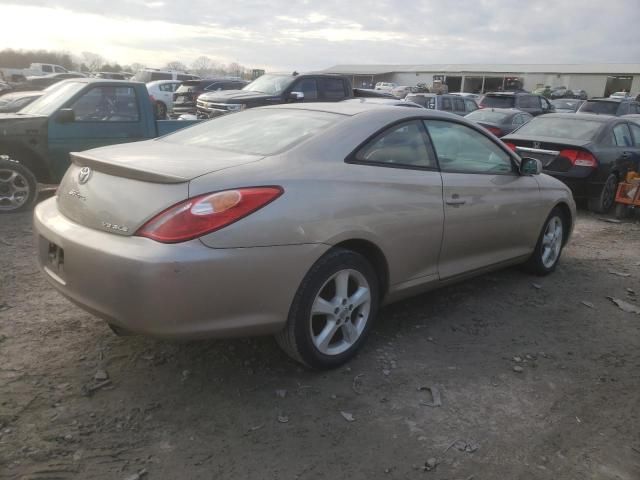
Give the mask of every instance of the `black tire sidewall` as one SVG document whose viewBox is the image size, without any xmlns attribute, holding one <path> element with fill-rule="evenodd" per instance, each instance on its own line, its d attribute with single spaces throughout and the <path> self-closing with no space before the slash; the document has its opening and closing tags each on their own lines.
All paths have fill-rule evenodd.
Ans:
<svg viewBox="0 0 640 480">
<path fill-rule="evenodd" d="M 593 198 L 590 204 L 590 209 L 598 213 L 606 213 L 614 206 L 615 202 L 616 189 L 618 181 L 618 177 L 614 174 L 610 174 L 607 178 L 600 194 L 597 198 Z M 606 199 L 605 194 L 607 190 L 607 186 L 611 183 L 613 183 L 613 191 L 610 205 L 606 208 L 605 204 Z"/>
<path fill-rule="evenodd" d="M 32 208 L 36 200 L 38 193 L 38 186 L 36 177 L 29 169 L 18 161 L 10 158 L 8 159 L 0 159 L 0 169 L 8 169 L 17 172 L 25 178 L 29 186 L 29 194 L 26 202 L 21 206 L 11 210 L 0 209 L 0 214 L 18 213 Z"/>
<path fill-rule="evenodd" d="M 299 354 L 307 365 L 319 369 L 335 368 L 341 365 L 353 357 L 365 340 L 377 315 L 379 292 L 378 280 L 373 268 L 367 260 L 359 254 L 348 250 L 334 250 L 320 259 L 311 269 L 303 281 L 297 293 L 289 315 L 289 322 L 293 322 L 295 340 Z M 336 356 L 328 356 L 319 352 L 313 343 L 309 326 L 312 305 L 320 289 L 330 277 L 339 271 L 345 269 L 352 269 L 361 273 L 369 283 L 371 299 L 371 307 L 368 321 L 359 339 L 346 351 Z"/>
</svg>

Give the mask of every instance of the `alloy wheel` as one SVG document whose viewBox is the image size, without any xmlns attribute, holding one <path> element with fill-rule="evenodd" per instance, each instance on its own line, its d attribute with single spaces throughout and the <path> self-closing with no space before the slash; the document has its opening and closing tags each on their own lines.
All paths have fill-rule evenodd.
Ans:
<svg viewBox="0 0 640 480">
<path fill-rule="evenodd" d="M 551 218 L 547 224 L 542 240 L 542 263 L 547 268 L 551 268 L 559 258 L 562 247 L 563 237 L 563 224 L 561 219 L 557 216 Z"/>
<path fill-rule="evenodd" d="M 343 269 L 332 275 L 323 285 L 318 292 L 312 305 L 309 323 L 312 341 L 314 345 L 320 353 L 330 356 L 341 354 L 353 346 L 361 336 L 369 320 L 371 309 L 371 289 L 365 277 L 358 271 L 351 269 Z"/>
<path fill-rule="evenodd" d="M 15 210 L 23 206 L 29 200 L 30 194 L 30 186 L 26 177 L 17 171 L 9 169 L 0 169 L 0 210 Z"/>
</svg>

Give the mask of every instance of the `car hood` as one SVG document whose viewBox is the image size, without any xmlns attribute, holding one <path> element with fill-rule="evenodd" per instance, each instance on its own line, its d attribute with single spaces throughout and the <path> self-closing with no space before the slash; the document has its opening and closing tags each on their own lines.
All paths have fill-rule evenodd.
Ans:
<svg viewBox="0 0 640 480">
<path fill-rule="evenodd" d="M 98 148 L 79 153 L 72 153 L 72 159 L 75 164 L 83 166 L 88 166 L 107 174 L 154 183 L 182 183 L 205 174 L 261 160 L 262 156 L 233 152 L 206 147 L 184 146 L 186 145 L 158 139 Z"/>
<path fill-rule="evenodd" d="M 198 99 L 212 102 L 225 103 L 241 103 L 247 101 L 254 101 L 261 100 L 273 97 L 274 96 L 265 93 L 243 90 L 224 90 L 226 91 L 210 92 L 206 93 L 199 96 Z"/>
</svg>

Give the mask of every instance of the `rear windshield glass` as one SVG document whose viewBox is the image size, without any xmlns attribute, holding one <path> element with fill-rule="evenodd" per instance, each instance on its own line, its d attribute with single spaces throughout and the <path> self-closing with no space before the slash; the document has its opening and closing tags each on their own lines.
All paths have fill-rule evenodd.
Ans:
<svg viewBox="0 0 640 480">
<path fill-rule="evenodd" d="M 207 147 L 243 153 L 259 155 L 270 155 L 284 151 L 322 131 L 345 117 L 342 115 L 324 112 L 290 109 L 280 109 L 276 110 L 249 110 L 244 112 L 229 114 L 177 132 L 162 138 L 163 141 L 191 146 Z"/>
<path fill-rule="evenodd" d="M 475 121 L 485 121 L 497 123 L 501 123 L 508 115 L 508 114 L 501 112 L 496 112 L 491 110 L 481 109 L 473 112 L 467 115 L 467 117 Z"/>
<path fill-rule="evenodd" d="M 579 118 L 565 118 L 551 117 L 545 116 L 536 117 L 524 125 L 517 131 L 517 135 L 536 137 L 540 136 L 549 137 L 579 140 L 591 140 L 599 130 L 603 124 L 597 121 L 592 121 Z"/>
<path fill-rule="evenodd" d="M 515 97 L 511 96 L 491 96 L 487 95 L 481 102 L 482 106 L 492 108 L 510 108 L 514 107 L 515 103 Z"/>
<path fill-rule="evenodd" d="M 595 101 L 588 101 L 584 103 L 580 109 L 580 112 L 594 113 L 601 114 L 611 115 L 615 115 L 617 111 L 620 104 L 617 102 Z"/>
<path fill-rule="evenodd" d="M 562 99 L 560 100 L 555 100 L 551 101 L 552 105 L 553 105 L 558 109 L 559 109 L 575 110 L 580 103 L 582 103 L 578 100 L 566 100 Z"/>
</svg>

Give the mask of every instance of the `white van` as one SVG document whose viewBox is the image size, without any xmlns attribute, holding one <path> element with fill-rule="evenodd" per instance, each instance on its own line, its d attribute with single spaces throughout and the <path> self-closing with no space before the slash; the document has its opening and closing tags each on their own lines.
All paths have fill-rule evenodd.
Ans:
<svg viewBox="0 0 640 480">
<path fill-rule="evenodd" d="M 171 70 L 164 70 L 145 68 L 138 71 L 130 80 L 146 83 L 158 80 L 178 80 L 182 81 L 189 80 L 197 80 L 201 78 L 199 76 Z"/>
</svg>

